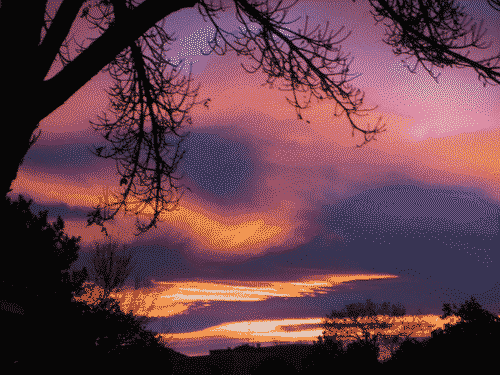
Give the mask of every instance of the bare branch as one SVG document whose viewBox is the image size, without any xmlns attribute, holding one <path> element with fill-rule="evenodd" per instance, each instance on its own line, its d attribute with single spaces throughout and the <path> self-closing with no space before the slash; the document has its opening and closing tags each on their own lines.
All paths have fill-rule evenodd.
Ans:
<svg viewBox="0 0 500 375">
<path fill-rule="evenodd" d="M 102 288 L 102 293 L 96 304 L 102 303 L 108 300 L 110 293 L 117 291 L 122 287 L 127 279 L 131 274 L 135 266 L 132 262 L 133 254 L 126 252 L 127 248 L 124 245 L 122 252 L 118 254 L 119 246 L 116 240 L 108 238 L 107 241 L 101 244 L 94 242 L 94 253 L 92 259 L 92 266 L 90 270 L 90 276 L 95 285 Z"/>
<path fill-rule="evenodd" d="M 192 121 L 189 112 L 193 106 L 202 103 L 194 101 L 198 93 L 199 86 L 191 91 L 191 71 L 187 79 L 168 61 L 164 59 L 165 44 L 172 40 L 162 28 L 156 26 L 116 57 L 106 70 L 116 82 L 110 93 L 112 111 L 117 120 L 110 122 L 105 115 L 99 118 L 99 123 L 91 123 L 96 131 L 100 131 L 111 146 L 109 153 L 103 153 L 104 147 L 96 147 L 94 154 L 100 157 L 115 159 L 120 178 L 120 186 L 125 185 L 125 190 L 117 202 L 97 206 L 89 216 L 88 225 L 96 224 L 102 226 L 101 230 L 107 234 L 103 223 L 114 218 L 121 208 L 130 211 L 127 205 L 128 198 L 140 198 L 139 202 L 143 203 L 143 209 L 150 208 L 154 211 L 148 225 L 141 224 L 137 218 L 137 236 L 156 226 L 162 212 L 175 210 L 184 192 L 184 186 L 176 183 L 182 176 L 173 176 L 184 153 L 180 149 L 181 143 L 189 134 L 180 134 L 179 129 L 183 123 Z M 135 210 L 136 216 L 141 212 Z"/>
<path fill-rule="evenodd" d="M 334 310 L 329 314 L 327 314 L 323 326 L 325 335 L 334 333 L 338 337 L 338 331 L 342 331 L 348 328 L 356 328 L 362 331 L 364 340 L 370 339 L 370 331 L 373 330 L 390 328 L 392 324 L 379 321 L 378 315 L 385 316 L 403 316 L 406 312 L 405 308 L 399 305 L 393 305 L 390 308 L 388 303 L 384 303 L 379 307 L 369 299 L 364 303 L 358 303 L 348 304 L 343 310 Z M 355 337 L 361 339 L 356 332 Z M 345 337 L 352 337 L 352 335 L 348 335 Z M 365 317 L 364 321 L 360 320 Z M 368 317 L 369 321 L 366 321 Z"/>
<path fill-rule="evenodd" d="M 392 22 L 383 24 L 388 27 L 387 38 L 383 41 L 392 47 L 396 57 L 402 54 L 417 58 L 413 68 L 403 59 L 411 73 L 415 73 L 418 65 L 422 65 L 434 80 L 438 83 L 438 76 L 432 70 L 433 65 L 439 68 L 447 67 L 473 68 L 483 82 L 482 86 L 500 84 L 500 53 L 492 57 L 476 61 L 469 58 L 469 50 L 464 54 L 458 52 L 467 48 L 486 49 L 492 46 L 480 42 L 486 31 L 481 33 L 482 21 L 479 26 L 475 23 L 469 28 L 472 18 L 468 19 L 462 11 L 463 7 L 456 6 L 454 0 L 369 0 L 374 9 L 373 15 L 377 23 L 387 19 Z M 490 5 L 495 9 L 495 4 L 499 5 L 498 0 L 489 0 Z M 462 43 L 457 42 L 463 38 Z M 425 65 L 430 62 L 430 66 Z"/>
<path fill-rule="evenodd" d="M 203 2 L 199 2 L 199 11 L 203 18 L 207 17 L 215 27 L 216 32 L 213 39 L 209 44 L 212 51 L 220 55 L 225 54 L 228 46 L 239 54 L 249 56 L 258 64 L 250 70 L 241 64 L 247 72 L 253 73 L 260 69 L 269 76 L 266 83 L 272 88 L 277 79 L 285 82 L 283 90 L 292 91 L 293 99 L 286 98 L 288 102 L 295 107 L 298 119 L 303 119 L 301 110 L 308 108 L 313 96 L 319 101 L 326 99 L 334 100 L 336 104 L 335 117 L 345 113 L 353 129 L 363 133 L 365 140 L 359 147 L 374 139 L 375 135 L 386 130 L 380 125 L 381 117 L 372 130 L 369 126 L 364 129 L 355 122 L 353 116 L 363 116 L 364 112 L 372 111 L 377 108 L 362 109 L 364 94 L 348 83 L 358 75 L 348 74 L 350 61 L 341 52 L 341 47 L 337 45 L 346 40 L 350 33 L 343 37 L 336 39 L 343 29 L 327 35 L 328 23 L 323 33 L 317 28 L 307 33 L 308 19 L 307 17 L 303 31 L 295 32 L 284 27 L 296 21 L 286 22 L 284 20 L 290 8 L 297 3 L 281 7 L 281 0 L 274 9 L 270 9 L 268 1 L 251 4 L 245 0 L 235 0 L 236 18 L 245 27 L 240 29 L 240 34 L 236 35 L 221 28 L 216 21 L 215 13 L 221 10 Z M 247 19 L 251 22 L 257 22 L 261 30 L 255 32 L 250 29 Z M 302 102 L 298 97 L 297 93 L 309 93 L 308 99 Z M 333 52 L 337 54 L 332 58 L 327 57 L 327 52 Z M 227 40 L 229 35 L 235 38 L 234 42 Z M 218 37 L 224 42 L 223 46 L 219 46 Z M 317 36 L 312 35 L 318 30 Z M 265 4 L 265 9 L 260 8 Z"/>
</svg>

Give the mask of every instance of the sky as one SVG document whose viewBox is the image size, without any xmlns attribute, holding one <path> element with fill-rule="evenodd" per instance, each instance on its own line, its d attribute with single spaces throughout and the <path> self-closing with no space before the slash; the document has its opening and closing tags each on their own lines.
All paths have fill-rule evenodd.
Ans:
<svg viewBox="0 0 500 375">
<path fill-rule="evenodd" d="M 385 26 L 374 22 L 368 1 L 300 1 L 292 9 L 287 20 L 303 17 L 290 27 L 298 30 L 309 15 L 309 31 L 319 24 L 334 32 L 345 26 L 341 36 L 352 33 L 341 45 L 353 58 L 350 71 L 361 74 L 350 83 L 364 92 L 367 107 L 379 106 L 359 123 L 374 123 L 381 115 L 388 130 L 360 149 L 361 135 L 351 136 L 352 130 L 345 117 L 334 117 L 334 102 L 315 102 L 302 114 L 310 123 L 298 120 L 294 108 L 284 99 L 292 94 L 265 86 L 266 76 L 260 72 L 249 74 L 241 67 L 253 64 L 250 59 L 230 52 L 222 56 L 201 54 L 214 30 L 193 7 L 180 10 L 165 18 L 165 30 L 175 31 L 177 39 L 168 53 L 174 63 L 183 60 L 185 73 L 191 65 L 194 84 L 200 85 L 198 99 L 211 98 L 209 108 L 195 106 L 191 113 L 193 123 L 182 128 L 190 133 L 183 144 L 185 155 L 179 166 L 183 184 L 191 189 L 183 197 L 176 211 L 163 214 L 158 227 L 139 237 L 133 236 L 135 216 L 119 214 L 107 227 L 114 238 L 136 252 L 136 275 L 152 281 L 150 289 L 128 289 L 115 294 L 123 307 L 153 318 L 150 327 L 169 336 L 174 349 L 191 356 L 247 342 L 284 342 L 311 341 L 321 333 L 321 317 L 348 304 L 367 300 L 403 304 L 411 315 L 436 326 L 444 324 L 439 318 L 443 302 L 462 302 L 472 294 L 489 310 L 500 315 L 500 146 L 500 87 L 482 85 L 473 69 L 442 69 L 438 84 L 420 66 L 414 75 L 383 41 Z M 79 268 L 86 262 L 94 241 L 104 240 L 99 228 L 86 226 L 86 215 L 94 206 L 120 191 L 114 162 L 95 157 L 87 149 L 104 141 L 89 124 L 108 109 L 111 78 L 101 72 L 40 123 L 41 137 L 29 151 L 13 185 L 13 197 L 22 194 L 34 199 L 34 210 L 48 209 L 50 221 L 61 215 L 69 235 L 82 236 Z M 484 40 L 493 44 L 485 51 L 471 52 L 471 57 L 492 56 L 500 51 L 500 14 L 491 11 L 486 1 L 460 1 L 475 21 L 483 20 Z M 230 30 L 237 30 L 232 9 L 221 14 L 220 22 Z M 87 35 L 76 22 L 73 31 L 79 37 Z M 47 77 L 58 73 L 56 63 Z M 147 211 L 138 216 L 146 222 Z"/>
</svg>

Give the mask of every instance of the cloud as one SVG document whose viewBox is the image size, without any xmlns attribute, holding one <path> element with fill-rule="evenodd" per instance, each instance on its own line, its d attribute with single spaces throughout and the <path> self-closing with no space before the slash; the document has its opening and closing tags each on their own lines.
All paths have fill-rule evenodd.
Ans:
<svg viewBox="0 0 500 375">
<path fill-rule="evenodd" d="M 37 145 L 31 148 L 26 155 L 23 167 L 26 168 L 40 170 L 49 170 L 60 173 L 69 174 L 81 173 L 100 164 L 101 159 L 93 155 L 88 149 L 89 144 L 75 143 L 73 144 L 51 145 Z"/>
<path fill-rule="evenodd" d="M 224 137 L 217 133 L 199 132 L 191 132 L 189 137 L 182 145 L 182 150 L 186 150 L 183 161 L 180 165 L 179 172 L 186 175 L 193 183 L 196 192 L 202 195 L 209 194 L 210 198 L 214 197 L 219 200 L 241 200 L 243 194 L 248 191 L 248 187 L 255 172 L 250 149 L 242 143 Z"/>
<path fill-rule="evenodd" d="M 400 186 L 395 185 L 370 190 L 332 205 L 325 205 L 319 219 L 326 232 L 334 232 L 346 239 L 346 251 L 348 258 L 354 260 L 362 267 L 372 267 L 378 271 L 394 273 L 406 269 L 412 269 L 436 280 L 467 293 L 481 292 L 493 285 L 498 279 L 498 272 L 500 261 L 498 250 L 500 206 L 483 199 L 477 195 L 466 190 L 422 187 L 415 185 Z"/>
<path fill-rule="evenodd" d="M 319 294 L 326 294 L 336 289 L 339 285 L 358 280 L 378 280 L 396 277 L 389 275 L 336 275 L 331 274 L 327 275 L 316 275 L 301 279 L 277 281 L 273 280 L 263 281 L 217 280 L 200 280 L 192 279 L 188 281 L 154 281 L 151 288 L 141 290 L 131 289 L 111 294 L 119 301 L 124 311 L 133 310 L 134 314 L 145 315 L 152 317 L 168 317 L 182 313 L 186 314 L 195 310 L 209 306 L 215 302 L 259 302 L 279 298 L 289 298 L 296 299 L 304 297 L 313 297 Z"/>
</svg>

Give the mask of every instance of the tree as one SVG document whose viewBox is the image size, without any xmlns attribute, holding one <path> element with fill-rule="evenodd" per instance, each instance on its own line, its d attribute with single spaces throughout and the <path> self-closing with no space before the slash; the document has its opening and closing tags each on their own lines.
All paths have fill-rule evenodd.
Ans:
<svg viewBox="0 0 500 375">
<path fill-rule="evenodd" d="M 444 329 L 432 330 L 431 337 L 421 342 L 412 339 L 402 343 L 389 362 L 388 369 L 400 370 L 407 369 L 411 364 L 416 370 L 429 371 L 430 367 L 435 372 L 461 370 L 472 365 L 477 368 L 489 368 L 497 362 L 497 355 L 500 345 L 498 338 L 500 334 L 500 319 L 480 305 L 473 296 L 458 307 L 445 303 L 442 308 L 443 312 L 442 319 L 453 315 L 461 318 L 457 324 L 446 324 Z"/>
<path fill-rule="evenodd" d="M 78 293 L 81 285 L 81 273 L 75 273 L 71 281 L 69 271 L 71 265 L 77 258 L 80 238 L 68 237 L 64 232 L 64 222 L 60 216 L 54 224 L 47 223 L 47 210 L 35 215 L 30 208 L 32 200 L 27 201 L 21 194 L 16 202 L 7 197 L 2 203 L 2 212 L 6 219 L 2 222 L 1 231 L 4 242 L 0 264 L 0 294 L 2 309 L 0 309 L 2 339 L 6 344 L 2 350 L 1 362 L 3 366 L 17 364 L 23 367 L 32 360 L 39 361 L 39 365 L 54 359 L 51 353 L 44 350 L 48 345 L 56 351 L 60 344 L 56 340 L 64 327 L 64 320 L 74 293 Z M 37 340 L 44 340 L 44 345 L 37 345 Z"/>
<path fill-rule="evenodd" d="M 471 324 L 496 324 L 500 323 L 500 318 L 484 308 L 479 304 L 474 296 L 471 296 L 469 300 L 467 300 L 458 307 L 454 304 L 452 305 L 448 303 L 443 304 L 443 314 L 440 319 L 444 319 L 450 316 L 456 316 L 461 318 L 461 320 L 457 326 Z M 447 326 L 451 328 L 451 325 Z"/>
<path fill-rule="evenodd" d="M 8 93 L 0 103 L 5 138 L 14 143 L 13 147 L 3 148 L 0 156 L 4 163 L 2 190 L 7 194 L 27 151 L 39 139 L 38 124 L 100 71 L 108 72 L 117 81 L 111 92 L 111 111 L 116 118 L 109 121 L 105 115 L 94 126 L 112 146 L 109 153 L 103 152 L 105 147 L 96 147 L 96 156 L 115 159 L 123 192 L 116 202 L 105 202 L 95 207 L 88 219 L 88 225 L 97 224 L 107 234 L 104 222 L 113 219 L 118 211 L 133 202 L 152 209 L 154 215 L 147 226 L 137 221 L 138 235 L 157 225 L 160 213 L 175 209 L 184 191 L 175 173 L 183 154 L 178 151 L 185 134 L 180 134 L 180 125 L 190 121 L 189 110 L 195 105 L 203 104 L 208 107 L 209 98 L 199 102 L 194 101 L 198 89 L 190 90 L 191 78 L 180 78 L 176 67 L 163 57 L 164 47 L 174 40 L 158 23 L 168 15 L 181 9 L 196 6 L 202 16 L 214 25 L 216 31 L 210 45 L 213 52 L 224 55 L 228 48 L 254 59 L 258 64 L 249 73 L 261 70 L 269 76 L 266 83 L 292 93 L 292 99 L 286 98 L 296 109 L 297 117 L 302 120 L 301 110 L 309 107 L 312 98 L 334 100 L 337 110 L 335 116 L 345 114 L 352 128 L 365 136 L 362 146 L 384 130 L 380 117 L 374 126 L 358 124 L 354 117 L 376 108 L 362 108 L 364 94 L 349 83 L 356 77 L 349 73 L 348 55 L 342 54 L 340 45 L 349 35 L 338 37 L 343 28 L 327 36 L 328 23 L 323 31 L 318 27 L 308 33 L 308 17 L 302 30 L 297 33 L 286 28 L 290 22 L 284 20 L 290 8 L 297 3 L 282 7 L 281 0 L 274 9 L 267 2 L 232 1 L 238 21 L 244 26 L 236 36 L 218 26 L 217 14 L 228 9 L 205 0 L 186 0 L 181 3 L 158 0 L 63 0 L 53 20 L 47 12 L 48 1 L 40 1 L 27 8 L 18 0 L 3 0 L 0 10 L 0 24 L 1 46 L 12 58 L 0 60 L 1 72 L 10 72 L 2 77 L 2 88 Z M 370 0 L 378 22 L 386 18 L 393 22 L 392 35 L 386 41 L 397 54 L 411 54 L 433 75 L 425 62 L 439 66 L 473 67 L 483 80 L 498 83 L 499 73 L 493 63 L 498 56 L 476 62 L 459 52 L 467 47 L 488 48 L 480 45 L 475 26 L 467 31 L 464 15 L 450 0 Z M 74 21 L 85 23 L 96 30 L 97 37 L 88 36 L 80 43 L 69 33 Z M 23 26 L 12 34 L 10 21 L 23 15 Z M 468 44 L 455 46 L 453 42 L 471 32 L 473 41 Z M 53 77 L 47 77 L 52 64 L 63 66 Z M 487 0 L 493 9 L 500 10 L 499 0 Z M 74 52 L 69 45 L 72 39 L 79 46 Z M 248 27 L 249 23 L 257 23 L 257 32 Z M 229 41 L 228 36 L 236 37 L 236 41 Z M 13 126 L 21 121 L 23 126 Z"/>
<path fill-rule="evenodd" d="M 83 303 L 87 303 L 89 308 L 84 311 L 85 332 L 91 332 L 92 339 L 98 347 L 98 356 L 109 361 L 109 356 L 120 362 L 128 361 L 127 357 L 146 356 L 155 361 L 162 355 L 164 361 L 169 353 L 164 352 L 166 342 L 156 333 L 151 332 L 145 328 L 151 322 L 152 318 L 134 316 L 132 311 L 124 312 L 118 301 L 109 296 L 112 292 L 116 292 L 123 288 L 127 279 L 132 275 L 135 267 L 133 260 L 134 253 L 129 251 L 125 245 L 120 252 L 118 241 L 109 236 L 101 243 L 94 241 L 93 246 L 93 251 L 88 268 L 84 267 L 80 273 L 85 276 L 86 283 L 77 299 Z"/>
<path fill-rule="evenodd" d="M 378 306 L 369 299 L 364 303 L 354 303 L 346 305 L 344 309 L 340 310 L 334 310 L 329 314 L 327 314 L 323 324 L 324 330 L 323 335 L 326 340 L 333 333 L 335 337 L 356 337 L 357 340 L 362 340 L 366 342 L 370 339 L 370 331 L 373 330 L 390 328 L 392 325 L 386 322 L 382 322 L 378 319 L 378 315 L 388 316 L 392 317 L 405 316 L 406 310 L 402 305 L 394 305 L 390 306 L 387 301 Z M 360 329 L 363 334 L 361 338 L 355 331 L 353 335 L 338 335 L 338 331 L 346 329 L 344 328 L 351 328 Z M 361 320 L 365 317 L 364 321 Z"/>
<path fill-rule="evenodd" d="M 464 53 L 468 48 L 487 49 L 492 44 L 479 43 L 485 32 L 481 33 L 482 21 L 479 26 L 475 23 L 469 28 L 472 18 L 467 19 L 467 15 L 463 11 L 463 7 L 458 7 L 453 0 L 369 0 L 374 10 L 372 14 L 378 23 L 389 19 L 387 38 L 383 41 L 393 48 L 393 52 L 397 56 L 402 54 L 417 58 L 413 69 L 408 63 L 408 69 L 414 74 L 419 63 L 438 83 L 438 76 L 432 70 L 433 65 L 439 68 L 456 66 L 460 68 L 471 68 L 475 70 L 484 86 L 500 84 L 500 53 L 490 58 L 475 60 L 469 57 L 470 50 Z M 488 0 L 488 4 L 495 10 L 500 11 L 500 0 Z M 407 59 L 402 61 L 407 63 Z"/>
<path fill-rule="evenodd" d="M 85 293 L 84 282 L 90 279 L 86 267 L 79 271 L 71 271 L 73 263 L 77 260 L 80 238 L 68 237 L 64 232 L 64 222 L 60 216 L 54 224 L 47 223 L 47 210 L 34 215 L 31 208 L 32 200 L 27 201 L 21 194 L 16 202 L 7 197 L 2 204 L 2 212 L 8 219 L 3 222 L 1 229 L 2 237 L 8 246 L 4 246 L 0 263 L 0 309 L 2 340 L 8 344 L 3 346 L 0 361 L 1 370 L 12 367 L 33 371 L 48 368 L 58 372 L 76 364 L 95 370 L 92 366 L 114 365 L 140 359 L 147 362 L 145 367 L 155 364 L 169 367 L 168 359 L 172 352 L 157 334 L 146 329 L 149 319 L 121 311 L 118 302 L 108 298 L 101 303 L 93 305 L 77 300 Z M 115 290 L 111 285 L 121 286 L 125 268 L 111 268 L 111 272 L 100 273 L 104 276 L 103 284 L 106 290 Z M 101 247 L 101 253 L 111 254 L 115 247 Z M 116 260 L 116 256 L 111 256 L 111 260 Z M 123 266 L 124 262 L 117 261 Z"/>
<path fill-rule="evenodd" d="M 115 159 L 120 175 L 120 186 L 126 185 L 119 201 L 97 206 L 89 217 L 88 224 L 99 224 L 105 233 L 104 222 L 113 218 L 120 208 L 126 208 L 127 198 L 140 197 L 141 203 L 152 208 L 155 213 L 149 225 L 136 224 L 139 235 L 157 224 L 159 213 L 174 209 L 180 197 L 174 174 L 182 154 L 178 154 L 178 145 L 183 139 L 178 130 L 182 122 L 189 122 L 188 109 L 203 102 L 187 103 L 186 98 L 194 98 L 198 92 L 189 90 L 190 77 L 173 82 L 178 68 L 163 57 L 163 48 L 173 40 L 157 23 L 167 16 L 181 8 L 197 6 L 198 11 L 215 26 L 216 32 L 211 44 L 212 51 L 222 55 L 230 48 L 242 55 L 249 55 L 259 63 L 258 67 L 268 75 L 267 83 L 272 87 L 278 81 L 287 83 L 285 90 L 292 91 L 293 99 L 288 101 L 295 106 L 298 118 L 302 120 L 301 111 L 309 106 L 312 96 L 319 100 L 334 100 L 338 109 L 337 115 L 345 114 L 353 129 L 364 134 L 366 143 L 383 130 L 379 121 L 374 127 L 358 125 L 354 118 L 372 109 L 362 108 L 364 94 L 350 85 L 349 62 L 338 46 L 345 38 L 337 38 L 343 29 L 327 36 L 327 26 L 322 34 L 318 27 L 307 34 L 307 20 L 303 31 L 298 33 L 286 29 L 284 18 L 291 6 L 281 6 L 281 2 L 273 9 L 267 3 L 251 3 L 246 0 L 233 0 L 236 17 L 245 27 L 232 43 L 227 37 L 232 34 L 218 26 L 217 13 L 226 9 L 215 6 L 207 0 L 175 2 L 148 0 L 141 2 L 134 0 L 63 1 L 53 19 L 46 13 L 47 2 L 39 2 L 27 8 L 17 0 L 3 0 L 0 10 L 0 33 L 3 37 L 2 49 L 15 57 L 1 60 L 3 73 L 2 86 L 9 94 L 1 103 L 5 137 L 16 144 L 2 150 L 2 161 L 14 160 L 4 166 L 3 191 L 8 192 L 26 153 L 41 134 L 35 134 L 39 122 L 60 106 L 74 93 L 100 71 L 108 71 L 117 83 L 110 93 L 116 120 L 109 122 L 105 115 L 96 126 L 112 145 L 110 154 L 103 153 L 103 148 L 95 149 L 98 156 Z M 99 36 L 80 42 L 73 58 L 69 41 L 75 38 L 69 32 L 75 19 L 94 27 Z M 17 33 L 11 33 L 9 21 L 23 14 L 23 25 Z M 46 78 L 54 61 L 63 67 L 54 77 Z M 249 21 L 259 24 L 258 32 L 247 28 Z M 309 99 L 303 103 L 297 93 L 309 93 Z M 166 142 L 166 135 L 177 139 L 173 142 Z M 181 97 L 178 101 L 170 100 L 177 94 Z M 12 126 L 21 121 L 23 126 Z"/>
<path fill-rule="evenodd" d="M 133 262 L 133 253 L 127 251 L 127 248 L 124 244 L 122 252 L 118 253 L 118 242 L 107 236 L 105 242 L 101 244 L 94 240 L 94 247 L 90 266 L 88 272 L 88 276 L 87 280 L 92 282 L 94 286 L 87 286 L 87 289 L 94 289 L 98 294 L 95 303 L 99 304 L 108 300 L 111 293 L 119 290 L 124 286 L 125 282 L 131 275 L 135 266 Z M 85 273 L 88 270 L 84 267 Z"/>
</svg>

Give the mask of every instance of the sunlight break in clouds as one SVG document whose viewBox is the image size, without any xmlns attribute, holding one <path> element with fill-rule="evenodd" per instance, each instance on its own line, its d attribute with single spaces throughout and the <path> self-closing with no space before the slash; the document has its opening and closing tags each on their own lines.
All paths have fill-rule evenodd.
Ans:
<svg viewBox="0 0 500 375">
<path fill-rule="evenodd" d="M 141 315 L 151 317 L 166 317 L 184 313 L 192 307 L 201 305 L 209 306 L 211 301 L 228 301 L 232 302 L 239 301 L 261 301 L 275 297 L 287 298 L 294 297 L 312 296 L 326 293 L 334 285 L 357 280 L 371 280 L 398 277 L 390 275 L 324 275 L 298 281 L 253 281 L 249 282 L 239 281 L 226 281 L 214 280 L 186 282 L 162 282 L 154 281 L 155 286 L 144 293 L 140 290 L 129 290 L 111 295 L 119 301 L 124 312 L 132 310 L 135 315 Z"/>
<path fill-rule="evenodd" d="M 285 222 L 290 210 L 290 202 L 284 201 L 280 206 L 273 210 L 251 214 L 246 214 L 241 217 L 234 217 L 230 219 L 238 224 L 228 225 L 222 221 L 227 221 L 227 217 L 204 211 L 201 207 L 194 207 L 185 201 L 172 211 L 162 213 L 159 217 L 162 222 L 167 222 L 177 228 L 187 230 L 204 245 L 214 250 L 224 251 L 233 250 L 242 250 L 269 245 L 269 241 L 284 232 L 289 232 L 292 228 Z M 151 206 L 146 206 L 138 201 L 129 200 L 127 209 L 134 213 L 139 211 L 142 217 L 152 217 L 154 212 Z M 268 224 L 270 218 L 281 223 L 278 225 Z M 106 190 L 104 199 L 109 201 L 110 195 Z"/>
<path fill-rule="evenodd" d="M 275 343 L 287 343 L 314 342 L 323 332 L 322 324 L 324 318 L 306 318 L 302 319 L 285 319 L 245 321 L 226 323 L 194 332 L 167 334 L 159 334 L 175 349 L 187 355 L 208 355 L 206 342 L 210 342 L 214 346 L 224 347 L 240 345 L 245 342 L 261 343 L 265 346 Z M 437 315 L 424 315 L 389 318 L 389 323 L 394 325 L 393 329 L 382 332 L 389 335 L 406 334 L 412 337 L 429 337 L 432 331 L 439 328 L 443 329 L 445 324 L 456 324 L 460 319 L 456 317 L 449 317 L 443 320 Z M 381 345 L 379 360 L 391 357 L 387 347 Z M 346 344 L 353 339 L 339 339 Z M 384 317 L 378 316 L 379 320 L 385 321 Z M 339 332 L 339 336 L 350 332 Z"/>
</svg>

